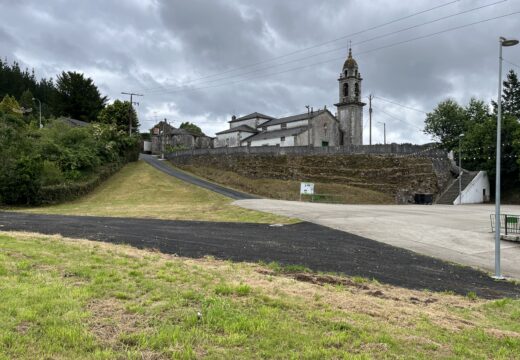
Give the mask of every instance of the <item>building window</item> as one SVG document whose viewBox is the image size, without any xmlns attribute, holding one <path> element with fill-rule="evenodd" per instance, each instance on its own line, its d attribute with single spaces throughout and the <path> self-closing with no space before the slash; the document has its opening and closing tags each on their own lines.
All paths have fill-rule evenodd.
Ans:
<svg viewBox="0 0 520 360">
<path fill-rule="evenodd" d="M 356 98 L 359 98 L 359 84 L 357 83 L 355 83 L 355 94 Z"/>
<path fill-rule="evenodd" d="M 281 124 L 281 129 L 287 129 L 287 125 L 288 124 L 285 123 Z"/>
<path fill-rule="evenodd" d="M 280 138 L 281 142 L 284 142 L 285 140 L 285 136 L 283 136 Z"/>
<path fill-rule="evenodd" d="M 343 96 L 347 97 L 348 95 L 348 85 L 349 84 L 345 83 L 343 85 Z"/>
</svg>

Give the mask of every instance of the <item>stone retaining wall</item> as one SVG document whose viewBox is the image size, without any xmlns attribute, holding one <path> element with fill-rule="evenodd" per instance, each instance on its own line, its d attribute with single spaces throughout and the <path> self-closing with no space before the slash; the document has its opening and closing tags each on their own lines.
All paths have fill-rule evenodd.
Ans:
<svg viewBox="0 0 520 360">
<path fill-rule="evenodd" d="M 331 152 L 319 154 L 311 148 L 307 154 L 305 150 L 298 148 L 287 148 L 284 154 L 281 147 L 278 152 L 268 151 L 262 153 L 255 150 L 263 148 L 235 148 L 187 151 L 168 154 L 167 158 L 175 164 L 181 167 L 185 165 L 214 168 L 227 171 L 231 171 L 249 178 L 262 178 L 344 184 L 383 192 L 396 197 L 396 202 L 403 203 L 409 202 L 414 193 L 428 193 L 439 194 L 451 178 L 450 169 L 450 163 L 445 153 L 431 149 L 427 156 L 423 153 L 412 155 L 412 150 L 424 151 L 423 147 L 413 146 L 405 149 L 401 144 L 400 150 L 405 150 L 410 152 L 409 156 L 382 153 L 378 155 L 377 148 L 373 149 L 376 153 L 367 154 L 359 153 Z M 388 150 L 389 145 L 383 148 L 379 147 L 380 151 Z M 327 148 L 333 151 L 337 148 Z M 254 152 L 246 152 L 254 149 Z"/>
</svg>

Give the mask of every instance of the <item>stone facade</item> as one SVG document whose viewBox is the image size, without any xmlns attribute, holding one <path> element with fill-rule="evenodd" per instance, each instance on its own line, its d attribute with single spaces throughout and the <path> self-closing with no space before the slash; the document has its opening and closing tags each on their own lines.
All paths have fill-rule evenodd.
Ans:
<svg viewBox="0 0 520 360">
<path fill-rule="evenodd" d="M 347 145 L 363 145 L 363 108 L 366 104 L 361 101 L 362 95 L 361 87 L 362 81 L 361 75 L 359 72 L 357 62 L 353 59 L 351 50 L 350 48 L 348 57 L 344 64 L 343 69 L 338 80 L 339 84 L 339 102 L 336 104 L 337 108 L 337 115 L 343 135 L 342 140 L 342 144 Z"/>
<path fill-rule="evenodd" d="M 170 125 L 165 121 L 161 121 L 151 129 L 151 150 L 152 154 L 159 154 L 163 152 L 163 150 L 168 153 L 168 149 L 174 148 L 183 149 L 207 149 L 213 147 L 213 139 L 203 134 L 196 134 L 185 130 L 176 128 Z"/>
</svg>

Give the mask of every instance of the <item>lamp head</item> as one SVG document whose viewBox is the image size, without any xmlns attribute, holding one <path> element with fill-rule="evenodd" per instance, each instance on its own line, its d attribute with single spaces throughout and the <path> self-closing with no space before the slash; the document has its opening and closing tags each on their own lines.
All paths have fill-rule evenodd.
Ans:
<svg viewBox="0 0 520 360">
<path fill-rule="evenodd" d="M 500 37 L 500 40 L 501 46 L 506 47 L 514 46 L 518 44 L 520 42 L 516 39 L 507 39 L 503 37 Z"/>
</svg>

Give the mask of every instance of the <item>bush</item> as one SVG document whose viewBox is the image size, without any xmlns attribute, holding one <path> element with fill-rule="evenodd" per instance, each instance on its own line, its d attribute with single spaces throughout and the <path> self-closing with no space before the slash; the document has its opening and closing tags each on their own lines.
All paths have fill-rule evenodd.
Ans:
<svg viewBox="0 0 520 360">
<path fill-rule="evenodd" d="M 73 199 L 87 193 L 126 163 L 138 160 L 139 154 L 139 136 L 128 136 L 124 131 L 118 131 L 115 125 L 93 124 L 83 127 L 72 127 L 60 120 L 49 121 L 44 129 L 33 128 L 17 115 L 3 113 L 0 108 L 0 177 L 0 203 L 9 204 L 27 204 L 50 203 Z"/>
<path fill-rule="evenodd" d="M 79 197 L 87 194 L 93 190 L 102 182 L 119 170 L 122 166 L 121 162 L 120 163 L 108 164 L 98 171 L 94 177 L 86 181 L 80 182 L 75 182 L 63 183 L 55 185 L 45 186 L 41 187 L 36 197 L 36 203 L 40 205 L 47 204 L 55 204 L 60 202 L 73 200 Z"/>
</svg>

